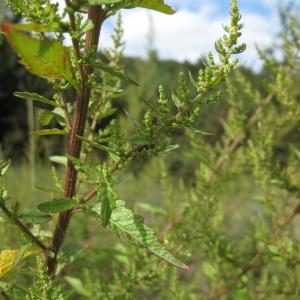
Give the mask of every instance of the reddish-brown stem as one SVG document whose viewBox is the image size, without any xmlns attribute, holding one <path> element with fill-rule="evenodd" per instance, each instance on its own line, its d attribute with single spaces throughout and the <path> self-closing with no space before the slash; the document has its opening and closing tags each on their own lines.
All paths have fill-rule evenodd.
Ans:
<svg viewBox="0 0 300 300">
<path fill-rule="evenodd" d="M 68 154 L 73 157 L 80 158 L 81 146 L 81 141 L 77 136 L 83 136 L 86 122 L 91 89 L 88 83 L 89 76 L 93 70 L 91 67 L 84 67 L 79 64 L 79 69 L 81 81 L 80 89 L 77 95 L 73 120 L 69 141 L 69 147 Z M 47 257 L 47 265 L 48 273 L 51 277 L 54 275 L 57 262 L 57 257 L 65 238 L 66 233 L 72 213 L 71 209 L 60 214 L 58 220 L 53 236 L 51 249 L 54 251 L 54 257 Z M 94 23 L 94 28 L 87 32 L 85 46 L 84 50 L 85 54 L 89 53 L 93 48 L 98 46 L 101 28 L 102 24 L 106 17 L 106 13 L 101 6 L 90 6 L 88 12 L 88 18 Z M 64 187 L 64 198 L 71 198 L 76 194 L 77 176 L 77 172 L 70 161 L 69 161 L 66 168 Z M 81 57 L 77 41 L 73 39 L 73 46 L 77 58 Z M 73 13 L 69 13 L 70 21 L 72 29 L 75 30 L 74 15 Z M 68 7 L 70 5 L 69 1 L 65 1 Z"/>
</svg>

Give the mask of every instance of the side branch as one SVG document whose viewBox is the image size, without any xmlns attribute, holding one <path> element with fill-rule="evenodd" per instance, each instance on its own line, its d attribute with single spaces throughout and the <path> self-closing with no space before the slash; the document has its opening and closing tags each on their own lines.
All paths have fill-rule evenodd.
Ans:
<svg viewBox="0 0 300 300">
<path fill-rule="evenodd" d="M 44 252 L 47 252 L 51 250 L 45 245 L 36 237 L 35 237 L 27 227 L 10 211 L 9 210 L 1 200 L 0 202 L 0 207 L 4 214 L 29 238 L 29 240 L 32 242 L 37 246 Z"/>
</svg>

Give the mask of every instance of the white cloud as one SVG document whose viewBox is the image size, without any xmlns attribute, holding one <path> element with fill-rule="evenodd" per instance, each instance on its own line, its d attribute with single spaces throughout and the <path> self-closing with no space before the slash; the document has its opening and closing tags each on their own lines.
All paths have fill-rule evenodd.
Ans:
<svg viewBox="0 0 300 300">
<path fill-rule="evenodd" d="M 198 9 L 193 11 L 187 10 L 180 10 L 174 15 L 170 16 L 158 13 L 152 13 L 153 22 L 155 31 L 155 46 L 161 58 L 170 58 L 182 61 L 187 60 L 194 62 L 209 51 L 214 50 L 214 41 L 223 34 L 222 25 L 228 23 L 229 17 L 215 14 L 217 7 L 210 5 L 203 5 Z M 243 39 L 247 44 L 247 51 L 241 56 L 241 60 L 249 65 L 256 67 L 258 66 L 255 44 L 258 44 L 262 48 L 266 47 L 270 45 L 279 29 L 279 23 L 275 13 L 270 17 L 266 17 L 262 15 L 247 12 L 243 14 L 243 21 L 245 25 L 243 32 Z M 123 12 L 126 46 L 126 54 L 134 56 L 144 56 L 146 47 L 147 36 L 149 31 L 149 14 L 144 10 L 136 9 Z M 109 36 L 111 33 L 109 28 L 105 26 L 101 44 L 110 43 Z M 263 1 L 273 2 L 277 0 L 265 0 Z"/>
</svg>

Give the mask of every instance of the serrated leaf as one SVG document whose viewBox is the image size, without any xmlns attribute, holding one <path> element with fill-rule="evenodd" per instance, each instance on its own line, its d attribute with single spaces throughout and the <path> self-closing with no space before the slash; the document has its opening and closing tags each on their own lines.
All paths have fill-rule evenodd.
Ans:
<svg viewBox="0 0 300 300">
<path fill-rule="evenodd" d="M 54 200 L 47 202 L 42 203 L 37 206 L 37 208 L 41 211 L 45 213 L 57 213 L 65 211 L 70 209 L 79 203 L 76 201 L 72 199 L 54 199 Z"/>
<path fill-rule="evenodd" d="M 12 269 L 15 264 L 16 259 L 17 260 L 19 253 L 20 250 L 16 249 L 17 250 L 4 250 L 0 251 L 0 277 L 4 276 L 7 273 Z M 24 258 L 33 254 L 35 252 L 31 251 L 25 251 L 25 252 L 22 256 L 22 258 Z M 22 259 L 18 259 L 19 261 Z"/>
<path fill-rule="evenodd" d="M 32 134 L 36 135 L 37 136 L 54 135 L 66 135 L 67 133 L 66 131 L 54 128 L 55 129 L 46 129 L 32 132 Z"/>
<path fill-rule="evenodd" d="M 15 96 L 22 99 L 35 101 L 39 102 L 53 106 L 58 106 L 54 101 L 50 100 L 47 98 L 36 93 L 22 92 L 15 92 L 14 95 Z"/>
<path fill-rule="evenodd" d="M 126 237 L 132 243 L 138 246 L 147 250 L 169 263 L 177 267 L 182 269 L 189 270 L 190 268 L 179 260 L 168 251 L 164 245 L 159 242 L 153 230 L 144 224 L 144 220 L 142 217 L 135 214 L 130 210 L 125 207 L 124 201 L 117 201 L 117 207 L 112 212 L 109 223 L 109 228 L 120 236 Z"/>
<path fill-rule="evenodd" d="M 109 66 L 101 62 L 98 61 L 91 64 L 90 65 L 95 68 L 97 68 L 114 76 L 122 80 L 126 81 L 135 85 L 139 86 L 139 84 L 137 82 L 123 74 L 119 69 Z"/>
<path fill-rule="evenodd" d="M 64 166 L 68 165 L 67 164 L 68 158 L 65 156 L 61 156 L 55 155 L 57 156 L 52 156 L 48 159 L 51 161 L 55 163 L 60 164 Z"/>
<path fill-rule="evenodd" d="M 13 25 L 8 22 L 4 22 L 2 25 L 2 29 L 10 45 L 21 58 L 20 64 L 21 62 L 32 73 L 41 77 L 54 79 L 65 80 L 69 81 L 77 90 L 79 87 L 70 58 L 69 49 L 63 46 L 58 42 L 50 40 L 44 40 L 32 37 L 22 32 L 15 29 Z"/>
<path fill-rule="evenodd" d="M 176 12 L 172 7 L 168 5 L 162 0 L 150 0 L 152 1 L 146 0 L 124 0 L 119 3 L 117 3 L 115 8 L 118 9 L 122 8 L 129 9 L 133 8 L 138 7 L 144 8 L 160 12 L 166 14 L 173 14 Z"/>
</svg>

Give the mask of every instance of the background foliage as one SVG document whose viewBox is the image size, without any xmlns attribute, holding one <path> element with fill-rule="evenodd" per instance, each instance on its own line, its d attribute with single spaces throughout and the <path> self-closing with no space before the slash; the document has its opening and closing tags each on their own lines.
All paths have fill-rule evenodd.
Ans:
<svg viewBox="0 0 300 300">
<path fill-rule="evenodd" d="M 300 161 L 299 142 L 299 74 L 300 26 L 299 17 L 291 6 L 281 12 L 282 26 L 280 47 L 284 56 L 279 60 L 271 49 L 258 49 L 264 66 L 259 73 L 240 67 L 218 88 L 222 93 L 217 100 L 207 102 L 193 125 L 198 131 L 180 127 L 174 134 L 172 143 L 180 145 L 178 149 L 158 158 L 150 154 L 134 161 L 118 178 L 117 192 L 131 209 L 145 217 L 145 222 L 158 232 L 159 238 L 177 256 L 191 267 L 191 271 L 183 271 L 169 266 L 143 250 L 129 245 L 103 229 L 98 221 L 83 214 L 76 214 L 70 226 L 69 234 L 61 253 L 58 268 L 59 276 L 54 283 L 47 275 L 41 257 L 32 256 L 15 266 L 16 270 L 1 278 L 0 287 L 4 299 L 96 299 L 300 299 L 299 281 L 299 166 Z M 33 108 L 12 96 L 13 91 L 27 89 L 50 97 L 51 91 L 47 81 L 30 75 L 20 66 L 5 40 L 1 39 L 0 53 L 5 59 L 1 60 L 0 74 L 1 122 L 1 154 L 5 159 L 13 158 L 13 165 L 6 173 L 5 182 L 13 206 L 29 209 L 53 198 L 47 193 L 50 187 L 61 188 L 64 168 L 47 160 L 49 156 L 62 154 L 61 144 L 65 137 L 36 138 L 30 142 L 28 127 L 38 130 L 44 104 L 36 104 Z M 115 47 L 99 54 L 101 58 L 125 69 L 129 78 L 140 78 L 140 86 L 126 85 L 125 92 L 108 92 L 103 95 L 108 112 L 95 126 L 98 131 L 112 130 L 109 125 L 116 120 L 125 131 L 135 133 L 135 120 L 143 119 L 146 111 L 156 103 L 158 96 L 157 88 L 161 83 L 167 86 L 166 94 L 170 99 L 172 91 L 177 85 L 177 78 L 173 75 L 183 71 L 187 78 L 189 70 L 196 79 L 199 71 L 209 64 L 207 59 L 200 59 L 198 65 L 180 64 L 174 61 L 161 61 L 150 46 L 147 60 L 123 57 L 122 29 L 119 21 L 114 34 Z M 4 225 L 0 227 L 1 249 L 21 248 L 26 239 L 22 234 L 17 235 L 14 227 L 3 216 L 0 220 Z M 30 223 L 32 232 L 45 240 L 49 239 L 53 225 Z M 106 74 L 103 79 L 106 85 L 123 88 L 119 79 Z M 87 146 L 86 152 L 92 152 L 93 161 L 101 161 L 107 154 L 94 151 Z M 28 126 L 32 108 L 38 117 Z M 59 125 L 59 119 L 53 119 L 52 125 Z M 112 182 L 106 177 L 107 190 Z M 82 172 L 84 177 L 89 177 L 88 170 Z"/>
</svg>

